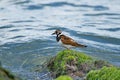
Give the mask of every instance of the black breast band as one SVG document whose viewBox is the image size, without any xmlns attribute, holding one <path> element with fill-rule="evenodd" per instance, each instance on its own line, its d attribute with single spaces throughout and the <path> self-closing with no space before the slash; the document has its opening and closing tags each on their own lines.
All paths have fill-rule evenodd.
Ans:
<svg viewBox="0 0 120 80">
<path fill-rule="evenodd" d="M 58 43 L 61 38 L 60 35 L 58 35 L 57 34 L 56 39 Z"/>
</svg>

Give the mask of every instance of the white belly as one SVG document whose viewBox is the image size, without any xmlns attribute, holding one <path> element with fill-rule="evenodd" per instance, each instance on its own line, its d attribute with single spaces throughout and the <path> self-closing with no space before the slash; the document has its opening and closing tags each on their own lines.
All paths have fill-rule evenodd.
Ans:
<svg viewBox="0 0 120 80">
<path fill-rule="evenodd" d="M 72 48 L 73 47 L 75 46 L 67 45 L 66 45 L 61 42 L 61 39 L 58 43 L 64 47 L 68 49 Z"/>
</svg>

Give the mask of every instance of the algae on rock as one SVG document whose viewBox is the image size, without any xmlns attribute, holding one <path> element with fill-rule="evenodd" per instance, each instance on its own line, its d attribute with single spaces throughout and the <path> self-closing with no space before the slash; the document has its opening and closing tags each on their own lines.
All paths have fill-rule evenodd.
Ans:
<svg viewBox="0 0 120 80">
<path fill-rule="evenodd" d="M 62 76 L 60 76 L 54 80 L 73 80 L 70 76 L 64 75 Z"/>
<path fill-rule="evenodd" d="M 54 72 L 52 73 L 54 77 L 56 77 L 60 75 L 64 75 L 74 73 L 72 72 L 76 72 L 80 69 L 77 67 L 80 67 L 80 64 L 87 62 L 93 61 L 92 60 L 92 58 L 90 56 L 86 55 L 86 54 L 71 50 L 64 50 L 60 52 L 56 55 L 56 56 L 52 58 L 48 64 L 48 69 L 49 67 L 50 71 Z M 80 74 L 82 73 L 77 73 Z"/>
<path fill-rule="evenodd" d="M 64 51 L 60 51 L 55 57 L 51 58 L 51 60 L 49 61 L 47 66 L 50 72 L 51 72 L 51 76 L 54 78 L 58 77 L 62 75 L 68 75 L 72 77 L 73 79 L 74 77 L 72 76 L 80 76 L 78 77 L 82 78 L 86 77 L 86 75 L 90 70 L 94 70 L 102 68 L 104 66 L 108 66 L 112 65 L 106 62 L 101 60 L 97 60 L 90 56 L 80 52 L 71 50 L 62 50 Z"/>
<path fill-rule="evenodd" d="M 120 80 L 120 68 L 114 67 L 105 67 L 105 65 L 102 69 L 98 70 L 91 70 L 87 75 L 86 80 Z"/>
</svg>

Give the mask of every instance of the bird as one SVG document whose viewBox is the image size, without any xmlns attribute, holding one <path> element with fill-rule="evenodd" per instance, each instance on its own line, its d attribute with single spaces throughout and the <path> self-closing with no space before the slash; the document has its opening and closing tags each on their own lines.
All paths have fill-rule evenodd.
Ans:
<svg viewBox="0 0 120 80">
<path fill-rule="evenodd" d="M 71 49 L 73 47 L 79 47 L 83 48 L 88 46 L 81 44 L 78 43 L 73 39 L 63 34 L 62 35 L 62 31 L 58 29 L 53 32 L 55 33 L 52 33 L 52 35 L 56 35 L 56 41 L 61 44 L 63 44 L 61 45 L 67 49 Z"/>
</svg>

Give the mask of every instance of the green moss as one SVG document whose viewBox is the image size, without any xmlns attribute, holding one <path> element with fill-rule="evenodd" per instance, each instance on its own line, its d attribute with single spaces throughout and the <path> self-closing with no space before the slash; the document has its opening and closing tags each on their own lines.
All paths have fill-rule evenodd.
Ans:
<svg viewBox="0 0 120 80">
<path fill-rule="evenodd" d="M 94 70 L 90 71 L 87 75 L 87 79 L 85 80 L 119 80 L 120 78 L 120 69 L 115 67 L 103 67 L 102 69 L 98 70 Z"/>
<path fill-rule="evenodd" d="M 79 62 L 77 63 L 82 63 L 93 59 L 89 56 L 83 53 L 77 52 L 78 51 L 68 50 L 64 50 L 60 52 L 59 52 L 56 57 L 55 59 L 55 63 L 58 67 L 59 63 L 64 63 L 64 64 L 70 61 L 75 61 L 75 60 Z"/>
<path fill-rule="evenodd" d="M 67 71 L 66 65 L 76 65 L 76 66 L 82 63 L 89 61 L 93 60 L 92 59 L 91 57 L 83 53 L 71 50 L 62 50 L 64 51 L 60 51 L 55 57 L 51 59 L 50 63 L 48 64 L 48 68 L 52 71 L 56 73 L 58 75 L 65 75 Z"/>
<path fill-rule="evenodd" d="M 55 79 L 56 80 L 73 80 L 70 76 L 64 75 L 65 76 L 61 76 Z"/>
</svg>

